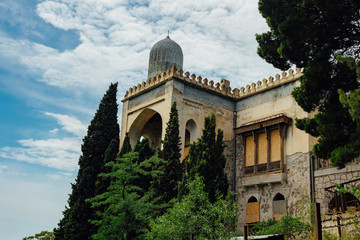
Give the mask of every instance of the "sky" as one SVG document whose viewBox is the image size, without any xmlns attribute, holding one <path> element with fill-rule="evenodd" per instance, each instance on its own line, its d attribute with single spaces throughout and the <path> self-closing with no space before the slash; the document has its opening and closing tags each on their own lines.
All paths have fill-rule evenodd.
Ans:
<svg viewBox="0 0 360 240">
<path fill-rule="evenodd" d="M 281 72 L 257 56 L 255 34 L 269 31 L 266 22 L 257 11 L 257 0 L 155 0 L 151 1 L 135 0 L 0 0 L 0 224 L 0 239 L 9 240 L 17 240 L 45 230 L 52 231 L 61 218 L 71 189 L 77 175 L 82 138 L 86 135 L 87 127 L 94 115 L 102 97 L 112 81 L 118 83 L 119 122 L 121 118 L 121 100 L 129 88 L 146 80 L 150 48 L 158 41 L 164 39 L 169 31 L 170 37 L 181 46 L 184 56 L 183 70 L 219 83 L 222 78 L 230 80 L 232 88 L 239 88 Z"/>
</svg>

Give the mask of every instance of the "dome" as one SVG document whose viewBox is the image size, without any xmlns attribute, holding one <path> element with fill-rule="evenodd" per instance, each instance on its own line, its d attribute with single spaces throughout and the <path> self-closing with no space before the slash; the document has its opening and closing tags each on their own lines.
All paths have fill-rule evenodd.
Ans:
<svg viewBox="0 0 360 240">
<path fill-rule="evenodd" d="M 156 43 L 151 49 L 149 59 L 149 63 L 148 78 L 154 77 L 162 72 L 164 72 L 168 69 L 170 69 L 174 64 L 177 69 L 182 69 L 183 65 L 183 55 L 181 47 L 174 41 L 167 36 L 166 38 Z"/>
</svg>

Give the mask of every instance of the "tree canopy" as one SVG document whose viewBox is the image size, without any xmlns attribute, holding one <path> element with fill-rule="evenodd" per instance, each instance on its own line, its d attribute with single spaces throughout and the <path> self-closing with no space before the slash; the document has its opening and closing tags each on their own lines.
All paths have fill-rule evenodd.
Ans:
<svg viewBox="0 0 360 240">
<path fill-rule="evenodd" d="M 178 182 L 180 182 L 182 177 L 183 171 L 182 165 L 180 161 L 181 155 L 181 144 L 179 132 L 179 124 L 178 113 L 176 105 L 176 102 L 174 102 L 171 108 L 169 121 L 168 121 L 163 142 L 163 148 L 160 152 L 159 156 L 164 160 L 164 164 L 158 166 L 165 174 L 161 175 L 158 179 L 154 181 L 152 186 L 156 196 L 161 196 L 162 202 L 167 203 L 172 199 L 177 197 L 178 193 Z"/>
<path fill-rule="evenodd" d="M 353 139 L 359 139 L 360 135 L 356 130 L 357 126 L 356 121 L 343 106 L 339 99 L 338 88 L 347 93 L 353 91 L 359 87 L 359 77 L 356 72 L 359 71 L 360 37 L 360 0 L 339 0 L 329 1 L 307 0 L 300 1 L 288 0 L 259 0 L 259 11 L 266 20 L 271 31 L 255 36 L 259 44 L 258 55 L 276 67 L 285 70 L 294 65 L 304 68 L 300 86 L 294 89 L 292 94 L 298 104 L 307 112 L 316 111 L 314 118 L 297 119 L 296 123 L 297 127 L 318 138 L 318 142 L 314 145 L 313 150 L 316 156 L 325 159 L 329 158 L 334 166 L 344 167 L 345 163 L 351 161 L 360 154 L 360 149 L 349 154 Z"/>
<path fill-rule="evenodd" d="M 204 128 L 202 131 L 202 136 L 195 142 L 191 144 L 188 157 L 185 161 L 185 172 L 183 185 L 190 180 L 191 181 L 197 174 L 204 179 L 205 189 L 208 192 L 210 201 L 214 203 L 218 194 L 224 197 L 227 195 L 228 187 L 228 183 L 226 174 L 224 170 L 226 162 L 226 159 L 223 152 L 225 147 L 223 140 L 223 131 L 219 128 L 216 135 L 216 120 L 215 115 L 213 112 L 211 115 L 205 118 L 204 124 Z"/>
<path fill-rule="evenodd" d="M 97 219 L 90 222 L 99 228 L 97 232 L 91 237 L 94 239 L 109 239 L 120 240 L 144 239 L 143 235 L 146 231 L 151 213 L 156 206 L 151 201 L 149 195 L 150 193 L 135 183 L 138 179 L 142 179 L 144 176 L 148 176 L 150 180 L 157 177 L 160 172 L 154 168 L 161 160 L 155 156 L 139 161 L 140 156 L 138 152 L 131 152 L 125 154 L 114 161 L 106 164 L 106 166 L 111 168 L 112 172 L 103 173 L 99 176 L 111 179 L 111 183 L 106 192 L 105 192 L 86 201 L 90 202 L 93 209 L 103 209 L 103 211 L 97 211 Z"/>
<path fill-rule="evenodd" d="M 53 232 L 45 231 L 41 231 L 41 232 L 36 234 L 33 236 L 24 237 L 22 240 L 54 240 L 55 238 L 54 234 Z"/>
<path fill-rule="evenodd" d="M 130 142 L 130 138 L 128 134 L 128 132 L 126 132 L 125 136 L 121 149 L 119 153 L 119 157 L 121 157 L 125 154 L 132 151 L 131 145 Z"/>
<path fill-rule="evenodd" d="M 155 239 L 159 240 L 176 239 L 182 240 L 193 239 L 230 239 L 229 235 L 236 223 L 237 215 L 237 207 L 233 201 L 226 199 L 218 199 L 213 203 L 210 202 L 208 194 L 205 190 L 205 186 L 202 178 L 196 175 L 193 180 L 186 184 L 187 191 L 188 193 L 180 199 L 177 199 L 173 207 L 167 210 L 168 212 L 154 220 L 150 222 L 151 231 L 147 233 L 148 239 Z"/>
<path fill-rule="evenodd" d="M 79 169 L 75 184 L 72 184 L 72 192 L 69 196 L 68 205 L 63 213 L 64 217 L 60 221 L 58 228 L 54 230 L 55 238 L 58 239 L 68 240 L 89 239 L 96 232 L 96 228 L 88 221 L 95 218 L 95 210 L 90 207 L 90 203 L 84 201 L 88 198 L 91 198 L 105 190 L 108 186 L 102 187 L 101 184 L 109 184 L 109 181 L 99 181 L 98 174 L 105 170 L 105 155 L 110 161 L 117 153 L 119 138 L 119 126 L 117 120 L 117 116 L 118 106 L 116 101 L 117 83 L 110 85 L 101 102 L 97 111 L 88 128 L 87 135 L 83 138 L 83 143 L 81 148 L 82 154 L 79 159 Z"/>
</svg>

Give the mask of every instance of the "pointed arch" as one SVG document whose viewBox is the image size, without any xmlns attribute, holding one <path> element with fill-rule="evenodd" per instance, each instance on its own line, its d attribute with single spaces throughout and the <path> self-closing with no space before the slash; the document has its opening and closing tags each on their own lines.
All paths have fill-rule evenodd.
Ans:
<svg viewBox="0 0 360 240">
<path fill-rule="evenodd" d="M 248 200 L 247 202 L 250 203 L 254 202 L 258 202 L 257 198 L 253 196 L 251 196 Z"/>
<path fill-rule="evenodd" d="M 287 215 L 287 203 L 285 197 L 280 193 L 278 193 L 274 196 L 272 204 L 273 214 L 273 219 L 278 220 L 280 220 L 282 216 L 283 216 Z"/>
<path fill-rule="evenodd" d="M 251 196 L 248 200 L 246 204 L 246 223 L 255 223 L 260 221 L 260 206 L 258 201 L 256 197 L 252 196 Z"/>
<path fill-rule="evenodd" d="M 278 193 L 274 196 L 273 201 L 285 200 L 285 197 L 280 193 Z"/>
<path fill-rule="evenodd" d="M 162 126 L 163 124 L 161 115 L 157 112 L 151 109 L 146 108 L 142 111 L 132 124 L 129 130 L 130 141 L 133 148 L 136 143 L 141 137 L 145 137 L 149 139 L 150 146 L 155 149 L 160 148 L 161 146 Z"/>
<path fill-rule="evenodd" d="M 185 128 L 185 133 L 184 150 L 184 156 L 185 158 L 188 154 L 190 145 L 191 142 L 195 141 L 196 131 L 197 127 L 195 122 L 193 119 L 189 119 L 186 123 Z"/>
</svg>

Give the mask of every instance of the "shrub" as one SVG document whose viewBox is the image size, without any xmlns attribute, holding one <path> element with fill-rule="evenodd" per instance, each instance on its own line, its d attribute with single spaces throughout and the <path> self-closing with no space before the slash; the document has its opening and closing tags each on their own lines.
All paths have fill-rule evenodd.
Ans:
<svg viewBox="0 0 360 240">
<path fill-rule="evenodd" d="M 300 217 L 295 217 L 288 215 L 281 217 L 280 221 L 270 220 L 263 222 L 262 222 L 255 224 L 254 228 L 256 231 L 256 235 L 280 234 L 284 235 L 285 239 L 295 239 L 295 238 L 300 236 L 303 238 L 311 233 L 311 225 L 307 223 L 302 222 Z"/>
</svg>

